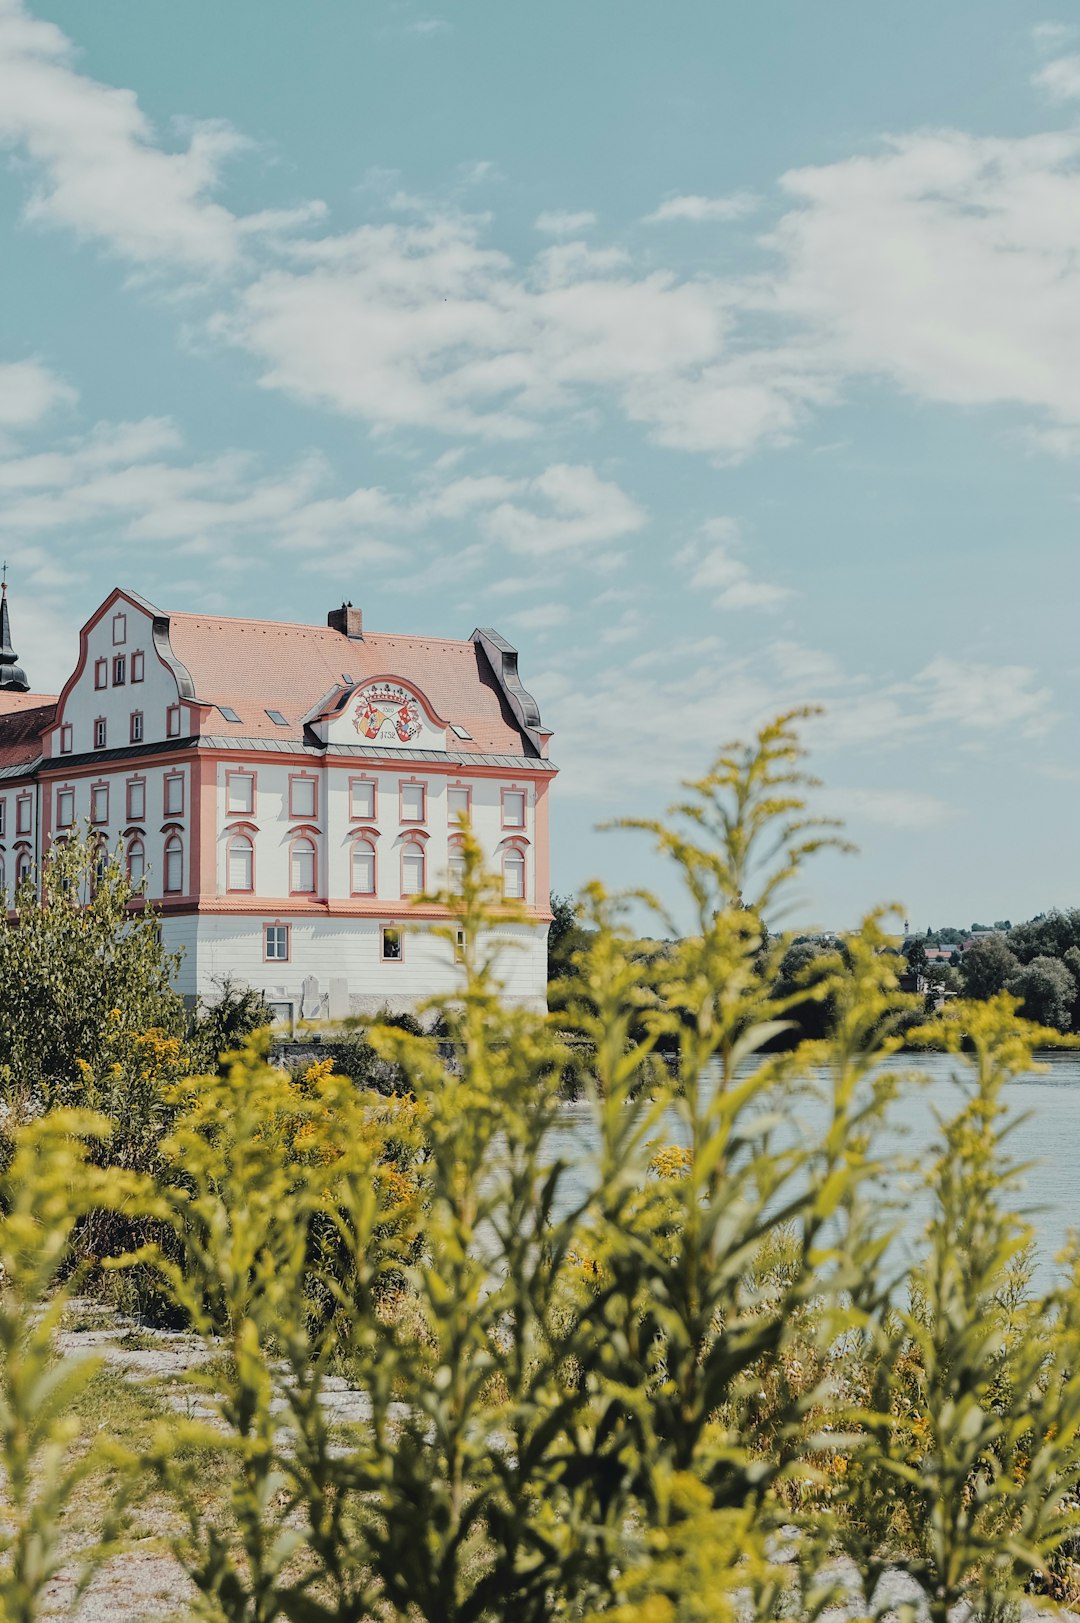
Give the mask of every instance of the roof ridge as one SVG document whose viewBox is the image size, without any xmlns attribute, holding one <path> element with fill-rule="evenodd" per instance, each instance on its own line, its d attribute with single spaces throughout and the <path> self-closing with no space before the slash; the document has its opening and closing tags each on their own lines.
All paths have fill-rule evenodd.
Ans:
<svg viewBox="0 0 1080 1623">
<path fill-rule="evenodd" d="M 257 617 L 183 611 L 164 611 L 170 621 L 203 622 L 225 621 L 234 624 L 266 625 L 279 629 L 296 629 L 307 632 L 327 633 L 340 638 L 341 633 L 328 626 L 307 622 L 293 622 Z M 369 643 L 378 640 L 392 640 L 466 647 L 472 645 L 471 639 L 429 636 L 422 634 L 379 631 L 365 632 L 362 640 Z"/>
</svg>

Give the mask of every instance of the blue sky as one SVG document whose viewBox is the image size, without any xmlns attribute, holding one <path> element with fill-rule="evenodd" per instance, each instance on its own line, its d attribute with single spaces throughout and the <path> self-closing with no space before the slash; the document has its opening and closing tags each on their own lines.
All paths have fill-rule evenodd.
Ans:
<svg viewBox="0 0 1080 1623">
<path fill-rule="evenodd" d="M 593 831 L 606 816 L 655 812 L 724 740 L 790 703 L 822 703 L 828 713 L 808 729 L 825 810 L 845 816 L 862 856 L 822 860 L 804 885 L 793 918 L 844 926 L 876 901 L 901 899 L 917 925 L 1022 916 L 1078 897 L 1077 542 L 1080 439 L 1080 30 L 1051 10 L 998 0 L 889 8 L 778 0 L 766 7 L 553 0 L 543 7 L 235 0 L 173 6 L 0 1 L 0 532 L 11 566 L 16 643 L 37 687 L 56 685 L 71 665 L 76 628 L 115 582 L 169 607 L 317 621 L 345 595 L 362 604 L 371 627 L 460 637 L 491 623 L 517 643 L 561 765 L 552 862 L 556 888 L 657 879 L 636 838 Z"/>
</svg>

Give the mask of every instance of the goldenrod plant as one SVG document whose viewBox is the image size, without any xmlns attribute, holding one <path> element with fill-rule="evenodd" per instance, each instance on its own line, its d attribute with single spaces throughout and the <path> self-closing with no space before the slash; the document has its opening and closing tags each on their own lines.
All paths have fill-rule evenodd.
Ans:
<svg viewBox="0 0 1080 1623">
<path fill-rule="evenodd" d="M 882 1326 L 884 1346 L 876 1372 L 874 1410 L 864 1415 L 865 1439 L 852 1453 L 844 1486 L 841 1539 L 857 1557 L 870 1602 L 883 1567 L 904 1568 L 923 1589 L 932 1623 L 942 1623 L 962 1601 L 979 1617 L 1009 1616 L 1026 1584 L 1049 1579 L 1059 1552 L 1078 1532 L 1076 1484 L 1080 1476 L 1080 1302 L 1076 1264 L 1062 1285 L 1041 1299 L 1017 1291 L 1034 1232 L 1013 1206 L 1022 1170 L 1009 1155 L 1002 1092 L 1007 1081 L 1034 1068 L 1036 1049 L 1061 1034 L 1017 1019 L 1018 1000 L 1003 992 L 989 1002 L 953 1003 L 944 1017 L 910 1034 L 964 1057 L 960 1080 L 968 1095 L 956 1117 L 941 1124 L 941 1149 L 925 1177 L 932 1205 L 925 1252 L 909 1277 L 909 1303 L 894 1309 Z"/>
<path fill-rule="evenodd" d="M 91 1358 L 57 1358 L 53 1342 L 68 1304 L 72 1276 L 68 1273 L 72 1227 L 85 1211 L 104 1204 L 129 1211 L 147 1196 L 137 1181 L 117 1172 L 104 1173 L 89 1164 L 90 1147 L 110 1128 L 101 1116 L 60 1108 L 17 1129 L 12 1140 L 10 1161 L 0 1180 L 0 1455 L 3 1468 L 3 1499 L 0 1511 L 0 1614 L 7 1623 L 31 1623 L 41 1615 L 47 1586 L 65 1566 L 81 1590 L 108 1553 L 116 1527 L 111 1516 L 88 1538 L 80 1539 L 69 1523 L 70 1512 L 83 1482 L 106 1465 L 100 1447 L 76 1448 L 79 1427 L 71 1408 L 96 1374 L 97 1362 Z M 123 1496 L 118 1494 L 112 1510 L 120 1511 Z"/>
<path fill-rule="evenodd" d="M 387 1143 L 407 1129 L 383 1100 L 364 1101 L 346 1080 L 315 1066 L 300 1085 L 267 1064 L 265 1034 L 214 1076 L 188 1079 L 176 1088 L 177 1121 L 161 1152 L 172 1174 L 160 1191 L 160 1209 L 177 1236 L 175 1255 L 151 1246 L 128 1261 L 156 1264 L 177 1307 L 216 1356 L 213 1365 L 188 1376 L 206 1417 L 164 1426 L 149 1463 L 179 1499 L 188 1527 L 176 1547 L 211 1616 L 262 1622 L 281 1615 L 309 1619 L 319 1616 L 311 1589 L 333 1596 L 333 1616 L 364 1616 L 368 1588 L 322 1396 L 328 1368 L 337 1348 L 335 1318 L 324 1309 L 348 1306 L 350 1328 L 373 1321 L 381 1277 L 398 1260 L 416 1189 L 395 1167 Z M 200 1456 L 223 1450 L 233 1464 L 227 1521 L 208 1514 L 199 1479 Z"/>
<path fill-rule="evenodd" d="M 846 1556 L 847 1606 L 870 1618 L 891 1603 L 882 1574 L 900 1570 L 921 1588 L 934 1623 L 962 1603 L 983 1619 L 1010 1616 L 1027 1587 L 1058 1598 L 1074 1595 L 1080 1464 L 1080 1258 L 1066 1258 L 1058 1285 L 1041 1296 L 1025 1283 L 1031 1228 L 1016 1210 L 1021 1170 L 1010 1161 L 1002 1091 L 1053 1034 L 1018 1019 L 1015 999 L 959 1003 L 922 1027 L 923 1003 L 902 993 L 884 912 L 801 964 L 777 924 L 804 862 L 839 836 L 811 815 L 795 713 L 726 751 L 662 822 L 637 823 L 681 882 L 685 915 L 590 886 L 565 953 L 564 1004 L 553 1017 L 508 1005 L 498 975 L 521 905 L 504 897 L 465 824 L 461 889 L 432 894 L 459 986 L 424 1012 L 440 1036 L 377 1021 L 363 1038 L 401 1094 L 375 1094 L 321 1063 L 294 1079 L 272 1066 L 264 1035 L 208 1076 L 190 1076 L 166 1026 L 131 1031 L 114 1067 L 104 1020 L 91 1080 L 112 1113 L 128 1086 L 165 1107 L 149 1161 L 156 1192 L 141 1205 L 167 1239 L 127 1259 L 157 1272 L 175 1310 L 202 1341 L 206 1362 L 190 1376 L 196 1416 L 162 1425 L 155 1446 L 131 1464 L 174 1492 L 186 1522 L 175 1547 L 209 1619 L 330 1623 L 399 1616 L 431 1623 L 573 1619 L 655 1623 L 814 1618 L 837 1598 L 837 1556 Z M 900 1051 L 922 1041 L 950 1051 L 964 1093 L 922 1175 L 930 1218 L 914 1263 L 903 1258 L 889 1119 L 897 1091 L 917 1085 L 917 1065 Z M 24 1344 L 45 1367 L 59 1258 L 86 1203 L 114 1204 L 137 1183 L 68 1185 L 54 1171 L 39 1222 L 55 1260 L 5 1298 L 23 1315 L 3 1331 L 8 1385 Z M 23 1407 L 3 1433 L 4 1463 L 17 1507 L 59 1476 L 42 1515 L 51 1529 L 69 1479 L 68 1432 L 47 1430 L 27 1455 Z M 10 1212 L 36 1139 L 86 1163 L 83 1124 L 46 1109 L 16 1137 Z M 50 1531 L 33 1582 L 10 1615 L 30 1618 L 58 1548 Z M 223 1461 L 225 1505 L 202 1490 L 208 1455 Z M 823 1013 L 814 1040 L 800 1040 L 795 1014 L 815 1001 Z M 635 928 L 648 907 L 668 940 L 644 949 Z M 582 1096 L 568 1106 L 563 1085 L 573 1071 Z"/>
<path fill-rule="evenodd" d="M 707 1501 L 732 1594 L 744 1583 L 748 1554 L 768 1569 L 767 1540 L 791 1517 L 783 1485 L 814 1468 L 808 1420 L 828 1402 L 819 1381 L 797 1378 L 793 1347 L 819 1361 L 859 1313 L 883 1238 L 863 1219 L 858 1190 L 876 1168 L 867 1147 L 889 1091 L 870 1075 L 904 1007 L 876 922 L 869 921 L 835 1043 L 780 1056 L 760 1052 L 783 1029 L 785 1004 L 769 994 L 761 914 L 806 855 L 834 836 L 803 815 L 798 748 L 791 719 L 770 727 L 744 756 L 725 755 L 684 811 L 696 833 L 719 835 L 720 849 L 657 829 L 697 908 L 698 933 L 669 954 L 642 959 L 614 904 L 595 887 L 575 1020 L 594 1052 L 589 1098 L 600 1149 L 588 1169 L 553 1148 L 566 1055 L 552 1023 L 501 1001 L 492 940 L 516 907 L 502 898 L 466 829 L 462 892 L 433 896 L 451 915 L 444 934 L 461 959 L 460 991 L 436 1007 L 456 1059 L 449 1067 L 431 1042 L 393 1027 L 374 1028 L 369 1041 L 409 1077 L 420 1125 L 419 1232 L 395 1256 L 403 1290 L 390 1311 L 364 1283 L 378 1264 L 377 1208 L 355 1214 L 369 1170 L 344 1159 L 329 1199 L 350 1258 L 337 1279 L 333 1340 L 370 1404 L 370 1424 L 350 1450 L 327 1454 L 303 1485 L 291 1461 L 313 1451 L 296 1394 L 311 1392 L 313 1346 L 298 1320 L 315 1210 L 307 1168 L 300 1174 L 253 1056 L 238 1062 L 228 1103 L 207 1105 L 195 1088 L 176 1159 L 197 1182 L 184 1233 L 209 1199 L 214 1245 L 190 1243 L 173 1288 L 206 1333 L 218 1324 L 199 1301 L 227 1301 L 228 1341 L 247 1404 L 223 1412 L 242 1456 L 244 1605 L 260 1582 L 259 1617 L 288 1606 L 277 1539 L 284 1524 L 315 1526 L 315 1506 L 335 1503 L 336 1570 L 366 1573 L 376 1595 L 398 1613 L 432 1619 L 549 1618 L 554 1610 L 612 1605 L 628 1570 L 644 1585 L 655 1536 Z M 208 1151 L 195 1141 L 224 1132 L 256 1144 L 255 1165 L 233 1187 L 231 1158 L 205 1183 Z M 826 1075 L 828 1126 L 818 1137 L 784 1133 L 792 1112 L 821 1086 Z M 676 1135 L 680 1176 L 649 1177 L 659 1139 Z M 192 1565 L 195 1579 L 223 1605 L 223 1556 Z M 767 1290 L 751 1281 L 770 1249 L 784 1257 Z M 660 1035 L 675 1035 L 675 1069 L 656 1058 Z M 246 1375 L 237 1326 L 247 1321 L 253 1363 Z M 271 1342 L 288 1375 L 282 1387 L 268 1370 Z M 221 1535 L 202 1529 L 192 1550 Z M 242 1593 L 235 1563 L 227 1584 Z"/>
</svg>

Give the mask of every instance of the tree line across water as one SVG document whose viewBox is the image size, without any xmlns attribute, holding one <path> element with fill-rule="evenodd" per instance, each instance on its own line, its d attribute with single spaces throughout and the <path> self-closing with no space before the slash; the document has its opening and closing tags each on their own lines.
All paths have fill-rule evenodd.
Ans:
<svg viewBox="0 0 1080 1623">
<path fill-rule="evenodd" d="M 268 1063 L 265 1033 L 217 1064 L 210 1019 L 240 1034 L 256 1013 L 236 1000 L 192 1018 L 173 997 L 153 915 L 89 849 L 56 847 L 0 932 L 0 984 L 13 1016 L 0 1030 L 0 1616 L 31 1623 L 61 1562 L 95 1565 L 123 1544 L 125 1513 L 155 1494 L 175 1506 L 171 1544 L 208 1617 L 246 1623 L 382 1620 L 663 1623 L 817 1617 L 838 1601 L 867 1618 L 885 1604 L 884 1578 L 904 1573 L 940 1623 L 962 1602 L 974 1618 L 1011 1618 L 1028 1592 L 1072 1603 L 1080 1590 L 1080 1252 L 1063 1258 L 1054 1288 L 1036 1294 L 1001 1093 L 1051 1033 L 1019 1017 L 1013 996 L 954 1001 L 934 1021 L 899 985 L 900 962 L 876 913 L 809 974 L 765 928 L 791 879 L 833 835 L 807 814 L 795 717 L 720 755 L 663 822 L 634 825 L 670 864 L 696 921 L 693 933 L 644 952 L 622 900 L 588 888 L 556 1017 L 506 1006 L 485 944 L 495 923 L 516 913 L 467 834 L 462 893 L 430 896 L 448 911 L 447 943 L 461 942 L 458 993 L 430 1007 L 454 1061 L 427 1032 L 378 1021 L 357 1037 L 357 1079 L 322 1061 L 294 1075 Z M 79 1438 L 70 1417 L 94 1370 L 53 1350 L 69 1293 L 90 1288 L 153 1321 L 183 1325 L 206 1354 L 186 1416 L 167 1413 L 132 1442 L 101 1426 Z M 880 1064 L 905 1042 L 934 1044 L 956 1055 L 957 1109 L 910 1178 L 931 1214 L 910 1266 L 888 1250 L 898 1221 L 891 1105 L 919 1076 Z M 110 1495 L 97 1537 L 64 1544 L 65 1517 L 94 1472 Z M 575 1065 L 595 1147 L 586 1170 L 568 1147 L 563 1079 Z M 342 1380 L 363 1395 L 361 1419 L 342 1426 L 327 1401 Z M 790 1029 L 805 1005 L 829 1009 L 819 1036 Z"/>
<path fill-rule="evenodd" d="M 900 955 L 907 970 L 925 983 L 929 1013 L 944 994 L 986 1001 L 1005 991 L 1017 999 L 1023 1017 L 1064 1034 L 1080 1032 L 1080 908 L 1050 910 L 1018 925 L 1001 920 L 992 927 L 973 925 L 971 933 L 948 927 L 883 947 Z M 802 989 L 809 995 L 789 1009 L 790 1028 L 783 1041 L 825 1034 L 835 1011 L 835 998 L 829 988 L 838 970 L 850 969 L 850 953 L 845 935 L 798 937 L 788 943 L 779 961 L 765 953 L 761 959 L 761 972 L 774 974 L 773 988 L 778 996 L 790 997 Z M 554 1006 L 566 995 L 577 974 L 576 959 L 586 945 L 588 933 L 573 897 L 552 895 L 553 922 L 549 940 L 549 974 Z M 642 962 L 661 962 L 674 951 L 675 939 L 641 939 L 636 947 Z M 947 961 L 928 957 L 927 946 L 952 948 Z"/>
</svg>

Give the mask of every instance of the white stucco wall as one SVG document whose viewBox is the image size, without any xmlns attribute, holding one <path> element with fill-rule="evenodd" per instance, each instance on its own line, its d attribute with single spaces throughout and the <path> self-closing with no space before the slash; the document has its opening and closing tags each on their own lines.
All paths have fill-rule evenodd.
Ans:
<svg viewBox="0 0 1080 1623">
<path fill-rule="evenodd" d="M 162 935 L 167 950 L 185 949 L 178 989 L 188 996 L 213 997 L 222 978 L 228 976 L 263 991 L 269 1000 L 292 1003 L 295 1018 L 326 1020 L 375 1011 L 385 1005 L 395 1009 L 411 1009 L 432 994 L 454 995 L 461 981 L 450 943 L 436 936 L 427 923 L 372 919 L 291 918 L 291 956 L 288 964 L 263 961 L 264 925 L 275 921 L 272 916 L 208 915 L 166 918 Z M 497 971 L 508 1001 L 541 1009 L 545 1006 L 547 925 L 506 924 L 493 931 L 487 940 L 497 948 Z M 403 930 L 403 954 L 400 963 L 381 960 L 381 927 L 384 923 Z M 308 1000 L 304 1000 L 304 981 L 308 981 Z"/>
</svg>

